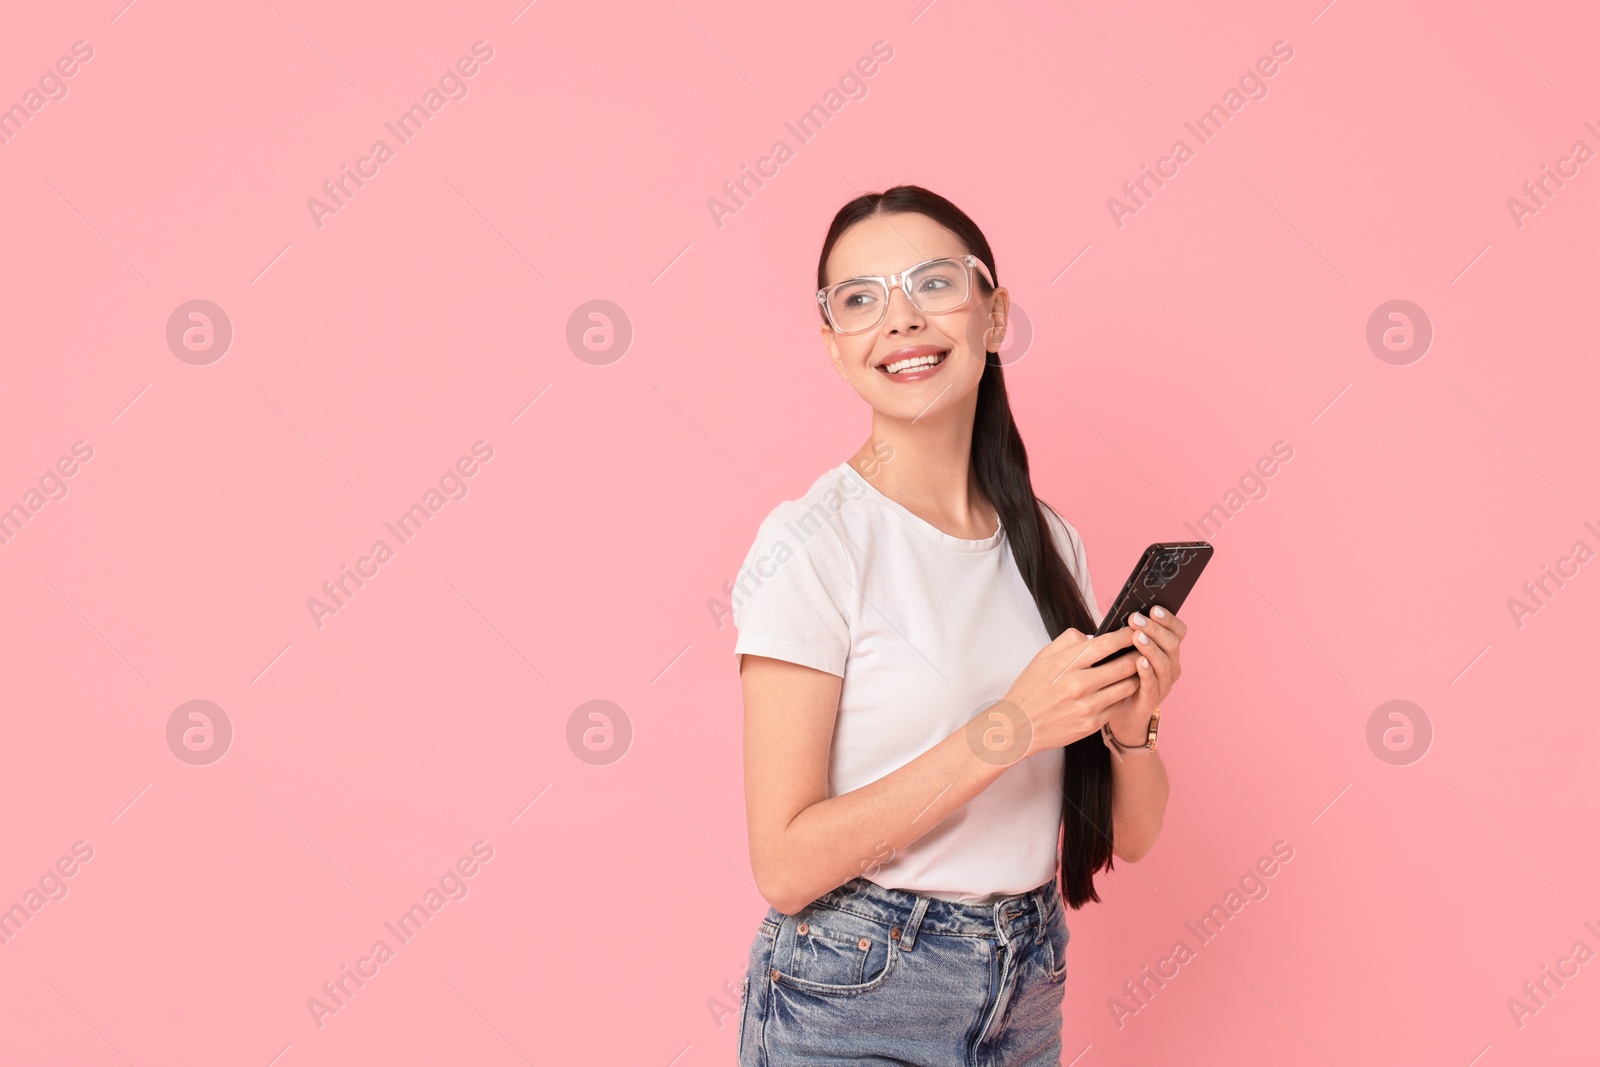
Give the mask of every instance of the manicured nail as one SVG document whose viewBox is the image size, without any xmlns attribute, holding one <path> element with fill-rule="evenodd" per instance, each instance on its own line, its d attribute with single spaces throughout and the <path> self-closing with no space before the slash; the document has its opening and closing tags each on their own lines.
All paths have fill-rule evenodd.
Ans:
<svg viewBox="0 0 1600 1067">
<path fill-rule="evenodd" d="M 1152 615 L 1159 619 L 1163 619 L 1167 617 L 1166 611 L 1158 606 L 1152 609 Z"/>
<path fill-rule="evenodd" d="M 1142 669 L 1149 669 L 1149 663 L 1146 658 L 1141 656 L 1139 659 L 1139 664 Z"/>
<path fill-rule="evenodd" d="M 1136 640 L 1143 644 L 1149 644 L 1150 640 L 1146 634 L 1142 632 L 1136 633 Z"/>
<path fill-rule="evenodd" d="M 1136 612 L 1129 615 L 1129 619 L 1130 623 L 1140 626 L 1144 626 L 1147 621 L 1143 616 Z"/>
</svg>

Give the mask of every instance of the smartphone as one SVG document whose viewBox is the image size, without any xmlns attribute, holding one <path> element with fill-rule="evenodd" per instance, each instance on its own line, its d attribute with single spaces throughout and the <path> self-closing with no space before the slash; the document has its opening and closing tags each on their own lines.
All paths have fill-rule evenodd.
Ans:
<svg viewBox="0 0 1600 1067">
<path fill-rule="evenodd" d="M 1215 551 L 1208 541 L 1156 543 L 1148 546 L 1106 614 L 1095 636 L 1113 632 L 1128 625 L 1128 617 L 1136 611 L 1148 617 L 1150 608 L 1158 605 L 1176 615 Z M 1135 644 L 1115 652 L 1092 665 L 1098 666 L 1125 654 L 1135 652 L 1139 646 Z"/>
</svg>

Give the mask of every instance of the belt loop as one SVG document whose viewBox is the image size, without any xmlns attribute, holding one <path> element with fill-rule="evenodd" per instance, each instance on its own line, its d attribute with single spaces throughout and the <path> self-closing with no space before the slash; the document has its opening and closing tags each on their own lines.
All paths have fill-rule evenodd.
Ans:
<svg viewBox="0 0 1600 1067">
<path fill-rule="evenodd" d="M 919 928 L 930 902 L 930 898 L 917 893 L 917 898 L 905 926 L 902 930 L 898 942 L 901 951 L 912 951 Z"/>
<path fill-rule="evenodd" d="M 1009 945 L 1011 939 L 1006 928 L 1008 921 L 1006 912 L 1007 908 L 1007 903 L 1011 898 L 1006 898 L 992 905 L 991 910 L 998 941 L 1002 947 Z"/>
<path fill-rule="evenodd" d="M 1035 943 L 1039 943 L 1045 940 L 1047 920 L 1047 902 L 1045 893 L 1043 889 L 1036 889 L 1032 894 L 1036 907 L 1036 926 Z"/>
</svg>

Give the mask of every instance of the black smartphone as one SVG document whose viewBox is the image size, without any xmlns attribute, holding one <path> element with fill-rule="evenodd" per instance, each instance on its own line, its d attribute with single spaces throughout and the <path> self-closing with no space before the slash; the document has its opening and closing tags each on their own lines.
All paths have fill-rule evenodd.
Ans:
<svg viewBox="0 0 1600 1067">
<path fill-rule="evenodd" d="M 1094 637 L 1113 632 L 1128 625 L 1128 617 L 1136 611 L 1148 617 L 1150 608 L 1158 605 L 1176 615 L 1214 552 L 1213 544 L 1203 541 L 1153 543 L 1147 548 L 1105 615 Z M 1092 665 L 1097 666 L 1138 649 L 1137 643 L 1119 650 Z"/>
</svg>

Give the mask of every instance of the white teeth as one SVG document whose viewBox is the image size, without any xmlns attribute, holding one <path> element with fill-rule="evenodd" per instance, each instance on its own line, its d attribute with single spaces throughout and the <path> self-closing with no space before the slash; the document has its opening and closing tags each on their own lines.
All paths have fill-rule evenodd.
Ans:
<svg viewBox="0 0 1600 1067">
<path fill-rule="evenodd" d="M 915 367 L 938 364 L 946 357 L 943 353 L 924 356 L 915 357 L 887 364 L 883 367 L 887 373 L 894 374 Z"/>
</svg>

